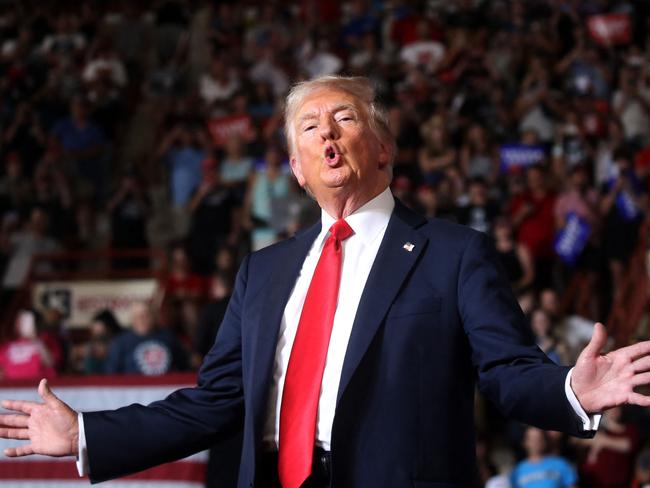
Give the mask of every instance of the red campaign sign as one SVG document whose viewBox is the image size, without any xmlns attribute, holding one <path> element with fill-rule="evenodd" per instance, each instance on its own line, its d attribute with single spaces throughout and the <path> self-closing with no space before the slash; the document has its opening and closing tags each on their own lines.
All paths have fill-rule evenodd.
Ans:
<svg viewBox="0 0 650 488">
<path fill-rule="evenodd" d="M 630 42 L 632 33 L 631 22 L 629 15 L 624 13 L 613 13 L 590 16 L 587 23 L 590 35 L 597 42 L 602 45 L 607 46 L 626 44 Z"/>
<path fill-rule="evenodd" d="M 253 134 L 252 120 L 248 114 L 240 115 L 216 118 L 210 119 L 207 123 L 208 130 L 215 145 L 222 145 L 231 138 L 238 137 L 244 140 L 249 140 Z"/>
</svg>

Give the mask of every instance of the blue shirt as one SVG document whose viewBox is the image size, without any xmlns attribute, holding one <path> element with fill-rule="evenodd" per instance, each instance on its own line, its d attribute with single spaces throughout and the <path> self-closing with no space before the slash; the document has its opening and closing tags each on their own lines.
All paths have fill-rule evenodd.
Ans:
<svg viewBox="0 0 650 488">
<path fill-rule="evenodd" d="M 513 488 L 567 488 L 577 484 L 577 476 L 574 468 L 564 458 L 553 456 L 548 456 L 537 462 L 532 462 L 525 460 L 519 463 L 513 470 L 511 474 L 511 483 Z"/>
<path fill-rule="evenodd" d="M 104 144 L 106 140 L 104 135 L 100 128 L 88 119 L 83 127 L 78 127 L 70 117 L 57 122 L 53 129 L 53 133 L 65 150 L 83 150 L 98 145 Z"/>
<path fill-rule="evenodd" d="M 202 167 L 202 162 L 205 157 L 204 151 L 193 147 L 173 148 L 167 154 L 167 160 L 170 170 L 170 174 L 171 196 L 174 206 L 183 206 L 188 203 L 193 193 L 201 181 Z"/>
</svg>

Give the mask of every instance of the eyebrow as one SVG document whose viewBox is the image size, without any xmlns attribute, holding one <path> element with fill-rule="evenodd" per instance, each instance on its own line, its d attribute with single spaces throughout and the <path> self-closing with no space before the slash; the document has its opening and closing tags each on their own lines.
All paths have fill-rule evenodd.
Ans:
<svg viewBox="0 0 650 488">
<path fill-rule="evenodd" d="M 358 115 L 358 111 L 354 105 L 350 104 L 341 104 L 334 107 L 330 112 L 330 113 L 334 114 L 338 113 L 342 111 L 349 110 L 355 113 L 355 115 Z M 298 120 L 298 124 L 300 125 L 307 121 L 317 119 L 319 114 L 315 111 L 311 111 L 301 116 Z"/>
</svg>

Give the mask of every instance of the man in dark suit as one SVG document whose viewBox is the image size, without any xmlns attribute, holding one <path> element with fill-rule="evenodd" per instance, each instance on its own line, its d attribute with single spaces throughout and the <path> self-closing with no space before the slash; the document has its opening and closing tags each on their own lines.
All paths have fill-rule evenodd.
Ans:
<svg viewBox="0 0 650 488">
<path fill-rule="evenodd" d="M 19 413 L 3 416 L 1 437 L 25 439 L 31 443 L 7 450 L 9 457 L 31 454 L 76 455 L 93 482 L 121 476 L 204 449 L 235 433 L 244 432 L 238 487 L 364 487 L 383 488 L 467 486 L 475 485 L 473 398 L 475 384 L 509 416 L 541 427 L 589 437 L 596 430 L 600 411 L 622 403 L 650 404 L 634 387 L 650 381 L 650 344 L 642 343 L 600 356 L 606 337 L 603 325 L 596 324 L 593 338 L 572 370 L 554 365 L 537 348 L 484 234 L 445 221 L 427 221 L 394 200 L 388 189 L 395 144 L 367 79 L 326 77 L 296 85 L 287 99 L 286 125 L 292 168 L 298 181 L 322 207 L 322 222 L 290 239 L 248 256 L 241 266 L 232 298 L 214 346 L 204 360 L 196 387 L 181 390 L 149 406 L 134 405 L 111 411 L 77 414 L 52 394 L 44 381 L 38 386 L 44 403 L 5 401 L 3 406 Z"/>
</svg>

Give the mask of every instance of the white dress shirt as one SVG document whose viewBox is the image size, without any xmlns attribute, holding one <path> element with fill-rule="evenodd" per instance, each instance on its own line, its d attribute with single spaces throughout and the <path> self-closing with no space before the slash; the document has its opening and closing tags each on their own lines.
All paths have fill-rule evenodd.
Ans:
<svg viewBox="0 0 650 488">
<path fill-rule="evenodd" d="M 319 401 L 315 444 L 328 451 L 330 447 L 331 431 L 343 362 L 360 299 L 395 205 L 393 196 L 388 188 L 344 219 L 355 233 L 343 242 L 343 261 L 339 289 L 345 292 L 339 294 L 325 366 Z M 263 436 L 265 449 L 278 449 L 280 411 L 286 372 L 302 309 L 310 283 L 330 228 L 336 219 L 323 210 L 321 231 L 315 240 L 304 262 L 284 310 L 280 328 L 268 405 L 268 415 Z"/>
<path fill-rule="evenodd" d="M 360 299 L 395 205 L 393 196 L 388 188 L 380 194 L 355 211 L 345 219 L 355 233 L 343 242 L 343 261 L 341 273 L 340 289 L 346 292 L 339 295 L 322 382 L 318 410 L 315 444 L 326 450 L 330 449 L 331 433 L 342 367 Z M 336 219 L 322 210 L 322 228 L 305 259 L 296 282 L 285 307 L 281 323 L 268 402 L 268 411 L 263 438 L 266 449 L 277 450 L 278 446 L 281 401 L 288 363 L 306 294 L 330 228 Z M 582 419 L 584 430 L 597 430 L 602 415 L 587 415 L 570 387 L 571 369 L 565 379 L 565 393 L 576 414 Z M 86 441 L 83 432 L 83 416 L 79 413 L 79 457 L 76 465 L 81 476 L 88 473 Z"/>
</svg>

